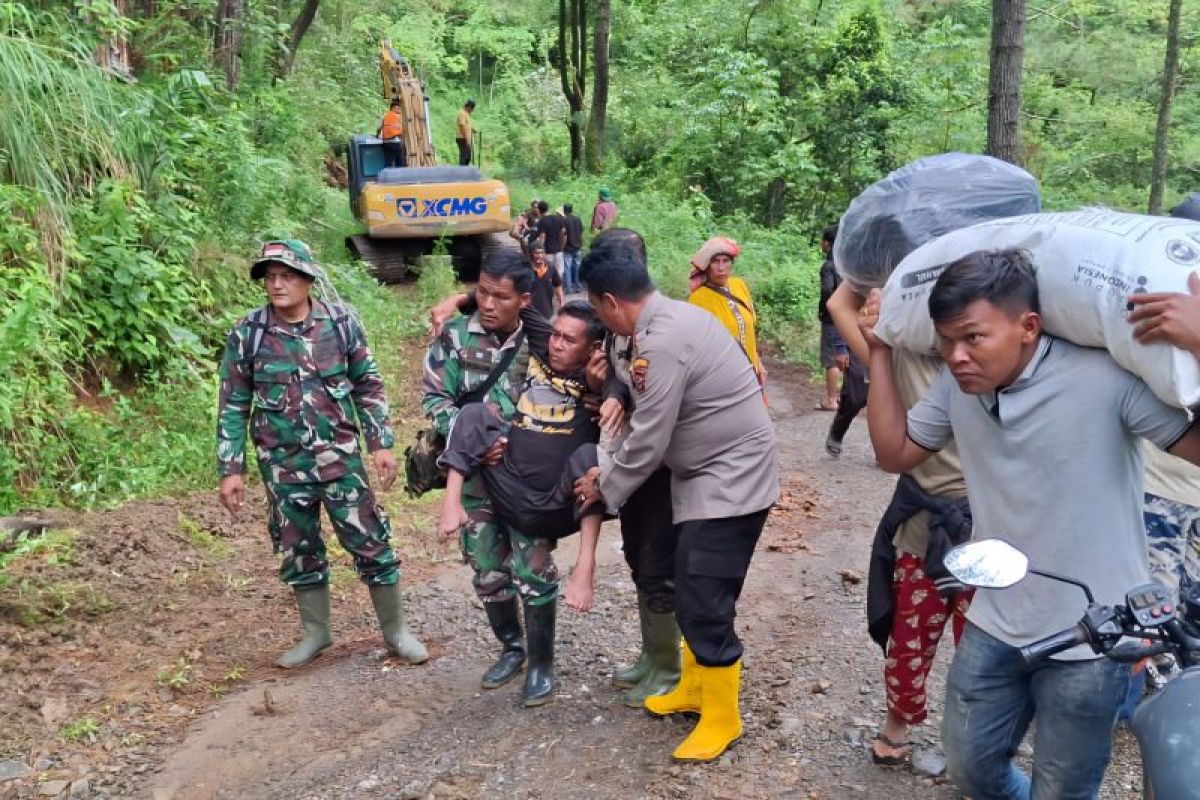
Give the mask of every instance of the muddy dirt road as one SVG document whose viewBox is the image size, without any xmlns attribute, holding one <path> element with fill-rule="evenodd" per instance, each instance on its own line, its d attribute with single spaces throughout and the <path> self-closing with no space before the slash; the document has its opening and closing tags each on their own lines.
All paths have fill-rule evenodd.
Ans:
<svg viewBox="0 0 1200 800">
<path fill-rule="evenodd" d="M 130 665 L 119 698 L 112 687 L 123 664 L 104 657 L 92 693 L 110 704 L 89 749 L 77 746 L 66 755 L 32 747 L 52 765 L 42 776 L 89 774 L 92 796 L 166 798 L 676 798 L 957 798 L 954 788 L 906 770 L 883 771 L 871 765 L 865 748 L 882 716 L 881 655 L 864 630 L 865 585 L 854 580 L 864 573 L 874 524 L 890 493 L 892 480 L 873 466 L 863 419 L 852 428 L 841 460 L 830 460 L 821 447 L 830 416 L 812 410 L 817 396 L 797 369 L 772 364 L 772 411 L 779 428 L 786 493 L 760 544 L 740 606 L 739 631 L 747 645 L 742 694 L 745 734 L 738 746 L 712 765 L 675 766 L 668 755 L 691 723 L 657 719 L 623 706 L 607 679 L 615 660 L 626 660 L 636 651 L 636 600 L 612 529 L 602 538 L 596 609 L 584 616 L 560 609 L 557 664 L 560 687 L 555 702 L 539 709 L 520 708 L 516 685 L 483 693 L 477 681 L 497 649 L 471 592 L 468 571 L 432 541 L 430 507 L 406 506 L 393 512 L 407 560 L 404 584 L 410 617 L 434 656 L 424 667 L 405 667 L 385 657 L 373 628 L 364 590 L 345 576 L 336 584 L 334 621 L 339 643 L 301 671 L 284 673 L 269 666 L 277 648 L 292 635 L 294 624 L 285 589 L 273 583 L 265 546 L 252 547 L 256 519 L 240 521 L 231 545 L 248 551 L 209 570 L 219 576 L 185 596 L 190 603 L 214 590 L 218 598 L 199 609 L 191 684 L 171 687 L 169 677 L 139 691 Z M 1104 797 L 1129 798 L 1139 789 L 1135 756 L 1122 736 Z M 186 606 L 161 617 L 164 634 L 177 649 L 188 634 Z M 941 692 L 934 691 L 931 722 L 914 732 L 917 743 L 935 744 Z M 949 648 L 944 648 L 930 685 L 941 686 Z M 135 742 L 129 739 L 135 719 L 154 719 Z M 152 663 L 172 662 L 165 649 L 144 660 L 143 678 Z M 572 564 L 574 553 L 570 542 L 557 554 L 561 568 Z M 57 696 L 51 680 L 29 708 Z M 245 671 L 221 684 L 220 675 L 236 661 Z M 33 782 L 23 780 L 8 791 L 32 797 Z M 215 684 L 229 689 L 227 694 L 200 691 Z"/>
</svg>

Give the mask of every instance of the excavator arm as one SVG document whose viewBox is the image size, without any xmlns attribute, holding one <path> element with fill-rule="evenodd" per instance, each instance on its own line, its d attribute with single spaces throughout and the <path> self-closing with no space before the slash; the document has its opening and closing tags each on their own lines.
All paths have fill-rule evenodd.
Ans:
<svg viewBox="0 0 1200 800">
<path fill-rule="evenodd" d="M 434 150 L 428 111 L 429 101 L 422 82 L 416 75 L 410 63 L 393 49 L 389 41 L 385 40 L 380 43 L 379 61 L 385 101 L 399 99 L 404 119 L 404 137 L 409 167 L 427 167 L 436 166 L 436 155 Z"/>
</svg>

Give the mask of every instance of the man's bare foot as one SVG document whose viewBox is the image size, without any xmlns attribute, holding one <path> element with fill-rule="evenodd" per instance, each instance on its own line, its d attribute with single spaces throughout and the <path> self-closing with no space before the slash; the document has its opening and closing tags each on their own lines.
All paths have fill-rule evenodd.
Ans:
<svg viewBox="0 0 1200 800">
<path fill-rule="evenodd" d="M 446 497 L 443 502 L 443 506 L 439 526 L 439 535 L 444 540 L 448 540 L 458 533 L 461 528 L 466 525 L 469 520 L 465 509 L 460 501 L 450 497 Z"/>
<path fill-rule="evenodd" d="M 568 607 L 578 612 L 587 612 L 593 607 L 594 597 L 593 574 L 579 570 L 573 570 L 567 581 L 564 599 Z"/>
</svg>

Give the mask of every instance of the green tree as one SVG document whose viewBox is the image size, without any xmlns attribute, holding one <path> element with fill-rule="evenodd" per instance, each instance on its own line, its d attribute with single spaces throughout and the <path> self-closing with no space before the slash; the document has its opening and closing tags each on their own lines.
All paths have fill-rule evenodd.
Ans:
<svg viewBox="0 0 1200 800">
<path fill-rule="evenodd" d="M 214 59 L 224 73 L 226 88 L 231 91 L 237 88 L 240 63 L 244 0 L 217 0 L 216 17 L 214 28 Z"/>
<path fill-rule="evenodd" d="M 1026 0 L 992 0 L 992 20 L 989 76 L 987 150 L 988 154 L 1015 164 L 1022 163 L 1020 140 L 1021 120 L 1020 94 L 1024 53 L 1024 32 L 1026 12 Z"/>
<path fill-rule="evenodd" d="M 290 26 L 285 43 L 281 44 L 276 69 L 276 78 L 285 78 L 292 70 L 296 55 L 303 40 L 316 17 L 319 7 L 320 0 L 304 0 L 303 5 Z"/>
<path fill-rule="evenodd" d="M 1148 206 L 1149 213 L 1158 215 L 1161 211 L 1168 164 L 1168 148 L 1170 135 L 1171 115 L 1178 79 L 1180 42 L 1179 31 L 1182 12 L 1182 0 L 1170 0 L 1169 20 L 1166 38 L 1165 61 L 1162 74 L 1155 140 L 1150 194 Z"/>
<path fill-rule="evenodd" d="M 583 124 L 584 105 L 587 83 L 587 6 L 585 0 L 558 0 L 558 36 L 555 55 L 563 93 L 568 103 L 569 111 L 567 122 L 570 144 L 570 163 L 572 172 L 577 173 L 581 171 L 584 153 Z"/>
<path fill-rule="evenodd" d="M 595 0 L 595 16 L 593 28 L 593 90 L 585 146 L 585 157 L 589 171 L 595 173 L 603 173 L 607 146 L 607 124 L 610 71 L 609 67 L 611 20 L 611 0 Z"/>
<path fill-rule="evenodd" d="M 893 124 L 911 108 L 912 97 L 909 85 L 893 57 L 881 15 L 875 9 L 865 9 L 845 19 L 832 37 L 819 46 L 814 63 L 814 90 L 809 94 L 808 109 L 812 120 L 811 139 L 818 172 L 816 206 L 822 213 L 812 221 L 837 215 L 863 187 L 900 164 L 894 153 Z"/>
</svg>

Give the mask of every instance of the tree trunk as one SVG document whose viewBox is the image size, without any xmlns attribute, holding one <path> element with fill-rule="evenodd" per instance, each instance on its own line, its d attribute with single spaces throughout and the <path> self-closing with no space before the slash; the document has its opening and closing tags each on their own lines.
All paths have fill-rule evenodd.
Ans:
<svg viewBox="0 0 1200 800">
<path fill-rule="evenodd" d="M 239 55 L 241 39 L 241 18 L 245 0 L 218 0 L 214 46 L 214 57 L 217 64 L 225 74 L 227 90 L 235 91 L 239 75 Z"/>
<path fill-rule="evenodd" d="M 319 0 L 306 0 L 299 14 L 292 23 L 286 44 L 278 59 L 276 67 L 276 79 L 283 79 L 287 77 L 293 67 L 296 55 L 303 39 L 315 19 L 319 6 Z"/>
<path fill-rule="evenodd" d="M 123 33 L 108 32 L 97 46 L 93 54 L 94 61 L 102 68 L 119 77 L 126 79 L 132 78 L 131 55 L 129 43 Z M 117 14 L 122 17 L 128 17 L 127 0 L 114 0 L 113 6 Z M 86 10 L 90 4 L 84 3 L 84 20 L 93 19 Z"/>
<path fill-rule="evenodd" d="M 767 207 L 766 222 L 768 227 L 778 227 L 782 222 L 786 213 L 787 187 L 786 181 L 781 177 L 776 177 L 769 182 L 767 188 Z"/>
<path fill-rule="evenodd" d="M 586 141 L 586 151 L 585 156 L 589 172 L 601 173 L 605 167 L 607 103 L 609 86 L 609 39 L 611 20 L 611 0 L 596 0 L 596 16 L 593 34 L 593 89 Z"/>
<path fill-rule="evenodd" d="M 578 174 L 581 170 L 583 157 L 582 115 L 586 89 L 585 78 L 579 63 L 579 54 L 584 42 L 580 29 L 580 23 L 585 17 L 585 0 L 559 0 L 558 21 L 557 63 L 562 91 L 569 105 L 569 115 L 567 123 L 570 139 L 570 160 L 572 173 Z"/>
<path fill-rule="evenodd" d="M 1171 0 L 1170 7 L 1165 58 L 1162 80 L 1153 159 L 1151 188 L 1148 206 L 1149 213 L 1155 215 L 1160 214 L 1167 173 L 1170 125 L 1173 102 L 1177 86 L 1179 63 L 1179 34 L 1182 0 Z"/>
<path fill-rule="evenodd" d="M 773 0 L 754 0 L 747 14 L 743 29 L 742 46 L 743 49 L 748 49 L 749 43 L 750 30 L 753 20 L 757 14 L 773 2 Z M 824 0 L 819 0 L 817 7 L 816 14 L 820 15 L 821 6 Z"/>
<path fill-rule="evenodd" d="M 1015 164 L 1021 164 L 1020 139 L 1020 91 L 1023 55 L 1023 36 L 1026 17 L 1026 0 L 992 0 L 992 21 L 988 107 L 987 154 Z"/>
</svg>

